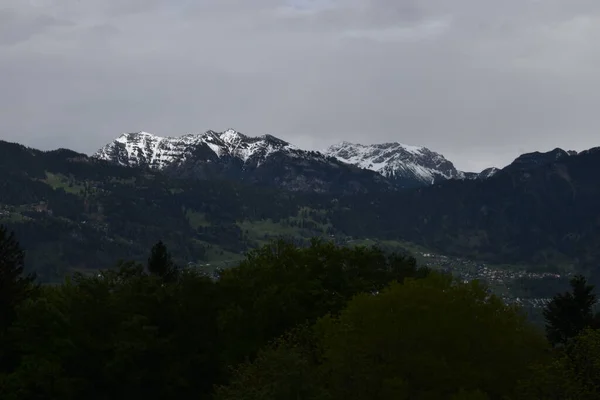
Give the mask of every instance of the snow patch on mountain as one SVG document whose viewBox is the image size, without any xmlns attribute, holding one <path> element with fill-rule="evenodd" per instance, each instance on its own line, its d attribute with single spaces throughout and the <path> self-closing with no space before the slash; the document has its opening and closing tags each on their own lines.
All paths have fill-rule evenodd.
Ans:
<svg viewBox="0 0 600 400">
<path fill-rule="evenodd" d="M 125 133 L 96 152 L 93 157 L 126 166 L 176 170 L 209 177 L 215 170 L 202 169 L 202 165 L 219 165 L 218 170 L 230 169 L 232 161 L 243 172 L 267 165 L 266 160 L 274 161 L 278 169 L 294 170 L 296 175 L 313 173 L 315 168 L 332 171 L 344 166 L 376 172 L 373 177 L 383 176 L 396 187 L 413 187 L 427 185 L 451 179 L 484 179 L 498 172 L 494 169 L 487 170 L 479 174 L 458 171 L 450 161 L 440 154 L 421 146 L 413 146 L 397 143 L 388 143 L 368 145 L 356 144 L 345 141 L 330 147 L 324 152 L 302 150 L 285 141 L 271 135 L 255 137 L 247 136 L 233 129 L 220 132 L 210 130 L 203 133 L 188 133 L 179 137 L 161 136 L 143 131 L 134 133 Z"/>
<path fill-rule="evenodd" d="M 478 174 L 478 178 L 481 179 L 487 179 L 497 174 L 500 170 L 500 169 L 495 167 L 492 167 L 485 169 Z"/>
<path fill-rule="evenodd" d="M 336 158 L 341 161 L 363 168 L 375 171 L 386 177 L 396 179 L 416 180 L 428 184 L 432 184 L 437 181 L 451 179 L 464 179 L 464 173 L 457 170 L 452 163 L 439 154 L 430 150 L 425 147 L 405 145 L 398 142 L 368 145 L 357 144 L 344 141 L 338 144 L 330 146 L 325 153 Z"/>
<path fill-rule="evenodd" d="M 211 151 L 203 156 L 207 162 L 214 157 L 220 158 L 228 156 L 239 158 L 245 163 L 253 158 L 259 164 L 272 154 L 279 151 L 294 152 L 298 150 L 295 146 L 269 135 L 258 137 L 249 137 L 231 128 L 223 132 L 208 131 L 203 133 L 189 133 L 179 137 L 162 137 L 147 132 L 125 133 L 96 152 L 93 156 L 100 159 L 112 161 L 128 166 L 147 166 L 160 169 L 175 163 L 181 163 L 193 155 L 198 158 L 197 150 L 203 147 Z"/>
</svg>

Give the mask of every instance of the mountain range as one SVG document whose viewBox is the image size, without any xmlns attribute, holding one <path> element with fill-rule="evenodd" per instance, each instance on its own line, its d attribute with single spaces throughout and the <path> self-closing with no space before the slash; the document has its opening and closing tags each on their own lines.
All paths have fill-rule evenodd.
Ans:
<svg viewBox="0 0 600 400">
<path fill-rule="evenodd" d="M 119 259 L 145 260 L 149 248 L 160 239 L 166 243 L 179 264 L 216 264 L 237 258 L 246 251 L 282 235 L 300 243 L 317 235 L 343 243 L 365 243 L 366 238 L 395 247 L 415 246 L 436 252 L 495 263 L 510 263 L 572 271 L 597 271 L 600 258 L 600 186 L 596 177 L 600 167 L 600 147 L 577 153 L 559 149 L 522 155 L 505 168 L 473 174 L 458 171 L 444 157 L 429 150 L 397 144 L 377 145 L 338 144 L 323 152 L 305 151 L 272 136 L 250 138 L 232 130 L 164 139 L 147 133 L 126 133 L 91 156 L 64 149 L 45 152 L 0 140 L 0 222 L 16 232 L 27 253 L 27 267 L 38 272 L 42 280 L 51 281 L 75 271 L 91 271 L 113 265 Z"/>
<path fill-rule="evenodd" d="M 123 166 L 148 168 L 162 171 L 170 176 L 184 178 L 233 180 L 254 184 L 273 186 L 293 191 L 336 192 L 350 193 L 422 187 L 450 180 L 482 180 L 490 178 L 500 171 L 515 171 L 533 168 L 566 157 L 576 155 L 577 151 L 557 149 L 547 152 L 524 153 L 504 168 L 489 167 L 480 172 L 468 172 L 457 170 L 455 166 L 441 154 L 424 147 L 402 144 L 397 142 L 377 144 L 358 144 L 345 141 L 329 147 L 321 152 L 301 149 L 283 140 L 271 135 L 251 137 L 232 129 L 221 132 L 209 131 L 177 137 L 162 137 L 147 132 L 125 133 L 98 150 L 92 157 Z"/>
<path fill-rule="evenodd" d="M 375 188 L 404 188 L 424 186 L 451 179 L 484 179 L 494 174 L 498 169 L 491 168 L 479 173 L 467 173 L 460 171 L 442 155 L 426 148 L 395 143 L 389 143 L 368 145 L 345 142 L 332 146 L 321 152 L 303 150 L 285 141 L 270 135 L 251 137 L 230 129 L 223 132 L 208 131 L 200 134 L 188 134 L 178 137 L 161 137 L 145 132 L 125 133 L 96 152 L 93 157 L 125 166 L 154 168 L 179 177 L 207 179 L 214 178 L 234 179 L 252 183 L 274 185 L 292 190 L 330 191 L 336 189 L 347 191 L 364 191 Z"/>
</svg>

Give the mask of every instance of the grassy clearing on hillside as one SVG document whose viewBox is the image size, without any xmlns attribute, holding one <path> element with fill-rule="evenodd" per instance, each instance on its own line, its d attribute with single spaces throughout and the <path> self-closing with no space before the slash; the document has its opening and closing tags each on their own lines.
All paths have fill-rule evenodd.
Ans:
<svg viewBox="0 0 600 400">
<path fill-rule="evenodd" d="M 206 256 L 207 260 L 197 263 L 197 267 L 207 273 L 211 274 L 219 269 L 223 269 L 235 267 L 245 258 L 245 254 L 238 254 L 224 250 L 220 246 L 213 246 L 207 250 Z"/>
<path fill-rule="evenodd" d="M 231 261 L 238 261 L 244 258 L 246 254 L 241 254 L 228 251 L 224 249 L 218 245 L 201 240 L 193 239 L 194 244 L 198 246 L 206 247 L 206 261 L 199 261 L 199 264 L 204 264 L 209 263 L 213 264 L 220 263 L 227 263 Z"/>
<path fill-rule="evenodd" d="M 283 236 L 300 236 L 301 232 L 300 228 L 277 223 L 273 222 L 272 220 L 268 219 L 269 220 L 251 221 L 246 220 L 237 223 L 243 231 L 248 231 L 249 238 L 256 241 L 261 242 L 269 241 L 269 238 L 273 238 Z"/>
<path fill-rule="evenodd" d="M 123 185 L 128 186 L 132 186 L 136 185 L 137 181 L 135 177 L 128 178 L 124 178 L 110 177 L 108 181 L 111 183 L 114 183 Z"/>
<path fill-rule="evenodd" d="M 203 213 L 198 212 L 191 210 L 187 210 L 186 212 L 186 216 L 188 219 L 191 227 L 195 229 L 199 228 L 200 227 L 204 227 L 211 226 L 211 223 L 206 219 L 206 215 Z"/>
<path fill-rule="evenodd" d="M 83 186 L 74 181 L 69 179 L 63 175 L 59 174 L 54 174 L 46 171 L 46 178 L 44 182 L 49 185 L 55 190 L 61 188 L 67 192 L 78 195 L 84 190 Z"/>
<path fill-rule="evenodd" d="M 316 225 L 312 230 L 317 230 L 323 233 L 326 233 L 328 229 L 332 228 L 333 226 L 326 217 L 327 215 L 327 210 L 318 209 L 314 209 L 309 207 L 301 207 L 298 212 L 297 216 L 288 218 L 288 222 L 294 222 L 298 224 Z M 325 222 L 322 220 L 326 220 Z"/>
<path fill-rule="evenodd" d="M 0 215 L 0 223 L 4 222 L 6 223 L 10 223 L 21 222 L 26 220 L 26 217 L 17 212 L 10 212 L 8 215 L 4 214 Z"/>
<path fill-rule="evenodd" d="M 366 238 L 364 239 L 353 239 L 348 241 L 348 246 L 375 246 L 399 252 L 402 251 L 407 251 L 417 258 L 417 256 L 421 257 L 421 253 L 428 253 L 428 250 L 412 243 L 407 242 L 403 241 L 387 240 L 372 239 Z"/>
<path fill-rule="evenodd" d="M 242 260 L 246 255 L 228 251 L 221 248 L 217 246 L 213 246 L 212 248 L 208 249 L 207 254 L 207 258 L 214 263 L 220 263 L 238 260 Z"/>
</svg>

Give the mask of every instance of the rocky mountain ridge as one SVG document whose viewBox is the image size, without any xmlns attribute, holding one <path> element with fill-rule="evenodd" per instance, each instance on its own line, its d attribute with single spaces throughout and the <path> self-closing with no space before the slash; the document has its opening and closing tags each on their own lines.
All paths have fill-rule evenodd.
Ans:
<svg viewBox="0 0 600 400">
<path fill-rule="evenodd" d="M 252 137 L 231 129 L 221 132 L 209 130 L 203 133 L 190 133 L 177 137 L 162 137 L 147 132 L 125 133 L 96 152 L 92 157 L 128 167 L 143 167 L 161 170 L 172 176 L 187 178 L 208 179 L 225 179 L 278 187 L 295 191 L 339 191 L 347 193 L 428 186 L 450 180 L 485 180 L 500 172 L 529 170 L 578 153 L 574 151 L 566 151 L 558 148 L 547 152 L 534 152 L 521 155 L 505 168 L 490 167 L 480 172 L 465 172 L 459 170 L 441 154 L 422 146 L 412 146 L 395 142 L 365 145 L 345 141 L 329 147 L 322 152 L 305 150 L 272 135 Z"/>
<path fill-rule="evenodd" d="M 299 176 L 286 172 L 290 167 L 299 173 L 320 171 L 320 179 L 339 179 L 339 170 L 346 170 L 346 176 L 357 175 L 370 176 L 375 182 L 375 186 L 399 188 L 424 186 L 451 179 L 473 179 L 491 174 L 466 173 L 458 170 L 442 155 L 426 148 L 395 143 L 365 145 L 346 142 L 331 146 L 322 152 L 304 150 L 271 135 L 251 137 L 232 129 L 221 132 L 209 131 L 198 134 L 188 134 L 178 137 L 161 137 L 147 132 L 125 133 L 96 152 L 93 157 L 126 166 L 159 169 L 175 174 L 206 179 L 217 177 L 256 181 L 264 181 L 258 176 L 271 175 L 267 182 L 297 190 L 327 190 L 323 182 L 310 185 L 297 183 Z M 267 171 L 269 166 L 283 167 L 276 171 Z M 364 187 L 364 183 L 352 187 Z M 378 176 L 364 172 L 375 172 Z"/>
<path fill-rule="evenodd" d="M 548 164 L 564 158 L 579 154 L 575 151 L 571 150 L 567 151 L 559 148 L 556 148 L 547 152 L 534 152 L 522 154 L 518 157 L 510 164 L 503 169 L 503 171 L 522 171 L 532 169 L 542 165 Z"/>
<path fill-rule="evenodd" d="M 380 144 L 366 145 L 347 142 L 343 142 L 336 145 L 330 146 L 324 153 L 336 158 L 341 161 L 377 172 L 402 186 L 424 186 L 451 179 L 465 179 L 465 173 L 456 169 L 453 164 L 442 155 L 432 151 L 425 147 L 405 145 L 397 142 Z"/>
<path fill-rule="evenodd" d="M 161 137 L 145 132 L 125 133 L 96 152 L 92 157 L 131 167 L 144 167 L 161 170 L 172 176 L 203 179 L 224 179 L 277 187 L 295 191 L 309 191 L 360 192 L 370 190 L 386 190 L 392 188 L 391 184 L 378 174 L 345 163 L 319 152 L 302 150 L 287 142 L 271 135 L 265 135 L 258 137 L 250 137 L 234 130 L 230 129 L 223 132 L 208 131 L 200 134 L 187 134 L 180 137 Z"/>
<path fill-rule="evenodd" d="M 193 157 L 209 162 L 218 158 L 231 157 L 237 158 L 245 162 L 253 160 L 259 164 L 274 152 L 281 151 L 287 152 L 291 155 L 298 154 L 298 148 L 282 140 L 270 135 L 264 135 L 260 137 L 249 137 L 232 129 L 220 133 L 210 130 L 204 133 L 198 134 L 189 133 L 179 137 L 162 137 L 143 131 L 135 133 L 125 133 L 96 152 L 93 157 L 105 160 L 112 161 L 125 166 L 147 166 L 152 168 L 163 169 L 173 164 L 182 163 Z M 202 152 L 201 150 L 211 150 Z"/>
</svg>

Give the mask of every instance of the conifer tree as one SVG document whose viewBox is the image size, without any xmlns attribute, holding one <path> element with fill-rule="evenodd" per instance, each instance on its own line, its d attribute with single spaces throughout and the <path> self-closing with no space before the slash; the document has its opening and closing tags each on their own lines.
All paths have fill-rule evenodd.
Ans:
<svg viewBox="0 0 600 400">
<path fill-rule="evenodd" d="M 588 284 L 586 278 L 579 274 L 571 279 L 570 283 L 571 287 L 571 292 L 557 294 L 546 307 L 543 312 L 546 322 L 546 332 L 548 340 L 554 345 L 564 345 L 568 343 L 570 339 L 574 338 L 586 328 L 595 326 L 595 318 L 593 312 L 593 308 L 598 298 L 594 292 L 594 285 Z"/>
<path fill-rule="evenodd" d="M 152 247 L 150 256 L 147 265 L 148 271 L 152 274 L 161 277 L 166 282 L 170 282 L 176 279 L 177 275 L 177 268 L 172 260 L 171 256 L 166 246 L 161 240 Z"/>
<path fill-rule="evenodd" d="M 16 306 L 28 297 L 37 287 L 33 284 L 35 278 L 35 274 L 24 275 L 24 253 L 15 237 L 14 233 L 9 233 L 5 226 L 0 225 L 0 331 L 6 329 L 12 322 L 15 316 L 15 312 Z"/>
</svg>

